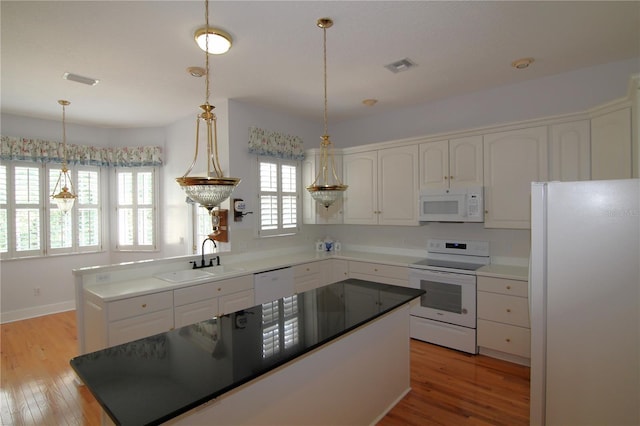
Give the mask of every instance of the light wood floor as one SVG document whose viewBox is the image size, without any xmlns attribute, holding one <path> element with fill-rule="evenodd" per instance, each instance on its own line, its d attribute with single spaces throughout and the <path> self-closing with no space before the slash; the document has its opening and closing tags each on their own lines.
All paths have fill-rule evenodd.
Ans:
<svg viewBox="0 0 640 426">
<path fill-rule="evenodd" d="M 412 340 L 411 345 L 411 391 L 377 426 L 412 425 L 528 425 L 529 399 L 529 368 L 481 356 L 473 356 Z M 73 311 L 1 325 L 0 424 L 5 425 L 100 425 L 100 407 L 86 388 L 77 385 L 69 360 L 77 354 L 75 312 Z"/>
</svg>

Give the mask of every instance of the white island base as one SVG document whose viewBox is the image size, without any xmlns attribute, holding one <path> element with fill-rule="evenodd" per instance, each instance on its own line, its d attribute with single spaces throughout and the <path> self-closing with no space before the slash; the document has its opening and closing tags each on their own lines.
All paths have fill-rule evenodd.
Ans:
<svg viewBox="0 0 640 426">
<path fill-rule="evenodd" d="M 169 421 L 171 425 L 337 425 L 373 425 L 410 391 L 410 365 L 409 306 L 405 304 L 391 312 L 297 359 L 214 400 Z"/>
</svg>

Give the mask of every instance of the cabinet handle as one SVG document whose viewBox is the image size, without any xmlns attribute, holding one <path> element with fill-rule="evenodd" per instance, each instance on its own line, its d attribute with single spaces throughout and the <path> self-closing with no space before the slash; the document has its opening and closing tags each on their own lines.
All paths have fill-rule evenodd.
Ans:
<svg viewBox="0 0 640 426">
<path fill-rule="evenodd" d="M 448 176 L 444 176 L 444 179 L 447 180 L 448 178 Z"/>
<path fill-rule="evenodd" d="M 221 290 L 221 288 L 218 288 L 219 293 Z"/>
<path fill-rule="evenodd" d="M 146 302 L 145 304 L 142 304 L 141 306 L 142 308 L 146 308 L 147 306 Z"/>
<path fill-rule="evenodd" d="M 509 342 L 510 344 L 511 340 L 510 338 L 506 338 L 505 340 L 508 344 Z"/>
<path fill-rule="evenodd" d="M 454 176 L 450 176 L 450 180 L 453 180 L 454 178 Z"/>
<path fill-rule="evenodd" d="M 378 269 L 376 268 L 374 268 L 374 272 L 378 272 Z"/>
<path fill-rule="evenodd" d="M 507 308 L 506 311 L 507 313 L 511 313 L 511 309 L 509 308 Z"/>
<path fill-rule="evenodd" d="M 310 270 L 310 268 L 306 268 L 306 271 L 309 272 Z"/>
<path fill-rule="evenodd" d="M 510 290 L 511 288 L 510 284 L 509 286 L 508 284 L 506 287 L 507 290 Z"/>
<path fill-rule="evenodd" d="M 489 214 L 489 211 L 487 210 L 485 210 L 485 214 Z"/>
</svg>

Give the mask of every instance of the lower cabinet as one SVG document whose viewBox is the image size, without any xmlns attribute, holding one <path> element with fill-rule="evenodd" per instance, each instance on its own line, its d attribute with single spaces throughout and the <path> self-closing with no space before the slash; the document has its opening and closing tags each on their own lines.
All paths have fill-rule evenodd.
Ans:
<svg viewBox="0 0 640 426">
<path fill-rule="evenodd" d="M 482 353 L 522 364 L 528 365 L 530 357 L 530 326 L 529 319 L 528 286 L 527 281 L 492 277 L 478 276 L 477 281 L 477 343 Z"/>
<path fill-rule="evenodd" d="M 377 282 L 381 283 L 408 287 L 409 285 L 408 268 L 398 266 L 356 261 L 349 261 L 348 271 L 349 278 L 353 278 Z"/>
<path fill-rule="evenodd" d="M 329 260 L 322 260 L 293 266 L 294 286 L 295 293 L 300 293 L 321 287 L 327 284 L 325 276 Z"/>
<path fill-rule="evenodd" d="M 325 261 L 327 266 L 326 265 L 327 275 L 327 284 L 331 284 L 345 280 L 349 278 L 349 263 L 347 260 L 337 259 L 330 259 Z"/>
<path fill-rule="evenodd" d="M 253 275 L 246 275 L 177 289 L 106 302 L 89 292 L 85 291 L 84 312 L 84 329 L 91 331 L 85 335 L 85 351 L 89 352 L 139 339 L 218 316 L 254 306 Z"/>
</svg>

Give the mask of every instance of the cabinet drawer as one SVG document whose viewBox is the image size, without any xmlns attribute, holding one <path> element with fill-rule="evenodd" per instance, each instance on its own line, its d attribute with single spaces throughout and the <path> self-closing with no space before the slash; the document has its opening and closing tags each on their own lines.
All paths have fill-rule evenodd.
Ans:
<svg viewBox="0 0 640 426">
<path fill-rule="evenodd" d="M 317 261 L 319 262 L 314 262 L 297 265 L 292 267 L 293 271 L 294 278 L 298 278 L 303 277 L 309 275 L 320 274 L 321 270 L 321 266 L 324 261 Z"/>
<path fill-rule="evenodd" d="M 350 261 L 349 264 L 349 274 L 362 274 L 392 278 L 408 281 L 408 268 L 404 267 L 395 266 L 364 262 Z"/>
<path fill-rule="evenodd" d="M 528 300 L 522 297 L 510 296 L 494 293 L 483 292 L 479 291 L 477 295 L 478 318 L 486 319 L 499 322 L 529 328 Z"/>
<path fill-rule="evenodd" d="M 243 275 L 245 276 L 236 277 L 217 281 L 213 283 L 216 287 L 216 296 L 234 293 L 244 290 L 253 290 L 254 286 L 254 280 L 253 275 Z"/>
<path fill-rule="evenodd" d="M 477 336 L 478 346 L 484 347 L 526 358 L 530 358 L 530 329 L 479 319 L 477 325 Z"/>
<path fill-rule="evenodd" d="M 167 291 L 168 292 L 157 293 L 116 301 L 108 303 L 108 320 L 113 321 L 137 316 L 166 309 L 171 309 L 173 306 L 173 292 Z"/>
<path fill-rule="evenodd" d="M 128 318 L 113 322 L 109 324 L 108 341 L 107 346 L 112 346 L 143 338 L 168 331 L 172 329 L 174 325 L 174 318 L 172 309 L 166 309 L 132 318 Z"/>
<path fill-rule="evenodd" d="M 174 319 L 175 327 L 177 328 L 207 320 L 219 315 L 219 302 L 218 298 L 211 298 L 205 300 L 180 306 L 176 306 L 174 310 Z"/>
<path fill-rule="evenodd" d="M 524 297 L 528 297 L 528 281 L 523 281 L 493 277 L 477 276 L 477 285 L 478 291 L 483 291 L 508 295 Z"/>
<path fill-rule="evenodd" d="M 183 305 L 197 302 L 217 296 L 217 287 L 215 282 L 211 282 L 203 284 L 191 286 L 174 290 L 174 302 L 175 306 L 181 306 Z"/>
</svg>

